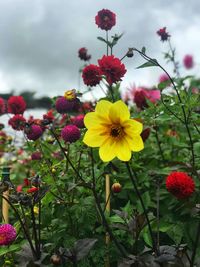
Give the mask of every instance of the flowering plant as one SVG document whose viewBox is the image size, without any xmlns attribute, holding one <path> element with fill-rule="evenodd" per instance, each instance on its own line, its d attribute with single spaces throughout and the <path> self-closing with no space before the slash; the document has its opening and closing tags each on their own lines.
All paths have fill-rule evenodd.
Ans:
<svg viewBox="0 0 200 267">
<path fill-rule="evenodd" d="M 7 100 L 0 98 L 0 115 L 9 114 L 9 124 L 17 133 L 21 132 L 25 140 L 18 145 L 2 128 L 0 132 L 1 165 L 9 164 L 11 175 L 4 168 L 0 190 L 2 201 L 2 219 L 5 223 L 0 226 L 0 244 L 2 248 L 0 263 L 4 266 L 116 266 L 121 267 L 200 266 L 200 242 L 199 189 L 200 167 L 199 154 L 200 150 L 199 133 L 199 99 L 200 81 L 193 76 L 181 77 L 175 52 L 170 42 L 171 37 L 164 27 L 157 31 L 162 40 L 169 43 L 170 52 L 165 53 L 166 60 L 173 64 L 174 71 L 171 76 L 158 61 L 148 56 L 145 49 L 129 48 L 121 59 L 112 52 L 122 35 L 115 35 L 109 38 L 109 32 L 116 23 L 116 14 L 104 8 L 95 16 L 95 22 L 100 29 L 105 30 L 106 38 L 98 37 L 99 40 L 105 43 L 107 53 L 98 60 L 98 65 L 90 63 L 91 56 L 85 46 L 78 50 L 78 57 L 86 63 L 82 69 L 83 84 L 88 88 L 82 93 L 73 89 L 65 92 L 52 100 L 52 108 L 40 119 L 25 116 L 26 103 L 21 96 L 13 96 Z M 158 67 L 162 72 L 158 83 L 152 88 L 132 86 L 125 91 L 120 82 L 126 78 L 126 60 L 134 60 L 134 53 L 137 53 L 146 61 L 138 67 L 138 71 L 146 67 Z M 93 88 L 100 88 L 105 96 L 101 98 L 94 98 Z M 187 56 L 184 60 L 185 67 L 189 69 L 193 67 L 193 60 Z M 9 225 L 5 202 L 10 205 Z M 84 95 L 91 94 L 91 101 L 84 101 Z"/>
</svg>

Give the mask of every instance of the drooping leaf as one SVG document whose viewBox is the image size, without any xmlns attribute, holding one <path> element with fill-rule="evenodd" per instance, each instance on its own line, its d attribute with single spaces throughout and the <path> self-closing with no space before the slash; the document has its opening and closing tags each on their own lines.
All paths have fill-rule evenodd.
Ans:
<svg viewBox="0 0 200 267">
<path fill-rule="evenodd" d="M 93 247 L 97 241 L 97 239 L 85 238 L 86 239 L 81 239 L 76 242 L 74 248 L 74 249 L 76 256 L 77 261 L 81 260 L 82 259 L 87 256 L 90 251 Z"/>
<path fill-rule="evenodd" d="M 152 60 L 154 61 L 149 61 L 137 67 L 136 69 L 144 68 L 149 67 L 158 66 L 157 60 L 155 59 Z"/>
</svg>

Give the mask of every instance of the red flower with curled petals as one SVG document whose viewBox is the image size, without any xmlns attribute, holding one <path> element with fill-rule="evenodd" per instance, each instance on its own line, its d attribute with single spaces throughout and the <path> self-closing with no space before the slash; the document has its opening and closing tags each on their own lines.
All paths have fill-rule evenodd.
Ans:
<svg viewBox="0 0 200 267">
<path fill-rule="evenodd" d="M 95 22 L 99 28 L 103 29 L 101 30 L 107 30 L 105 31 L 111 30 L 111 29 L 116 23 L 116 14 L 107 9 L 103 9 L 99 11 L 95 17 Z"/>
</svg>

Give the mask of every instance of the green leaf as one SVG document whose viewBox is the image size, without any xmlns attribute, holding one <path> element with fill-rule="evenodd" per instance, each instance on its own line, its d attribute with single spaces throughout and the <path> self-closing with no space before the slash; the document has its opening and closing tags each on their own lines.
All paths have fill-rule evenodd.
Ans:
<svg viewBox="0 0 200 267">
<path fill-rule="evenodd" d="M 136 69 L 144 68 L 149 67 L 158 66 L 157 61 L 156 59 L 153 59 L 153 61 L 149 61 L 137 67 Z M 153 62 L 154 61 L 156 62 Z"/>
<path fill-rule="evenodd" d="M 13 245 L 5 247 L 1 247 L 0 256 L 2 256 L 7 253 L 10 252 L 8 253 L 20 250 L 21 248 L 19 244 L 13 244 Z"/>
</svg>

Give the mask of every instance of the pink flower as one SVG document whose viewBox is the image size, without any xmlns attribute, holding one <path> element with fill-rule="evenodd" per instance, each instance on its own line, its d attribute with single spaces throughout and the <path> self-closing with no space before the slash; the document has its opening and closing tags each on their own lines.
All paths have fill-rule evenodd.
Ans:
<svg viewBox="0 0 200 267">
<path fill-rule="evenodd" d="M 12 225 L 8 224 L 3 224 L 1 225 L 0 226 L 0 246 L 10 245 L 16 238 L 16 231 L 14 227 Z"/>
<path fill-rule="evenodd" d="M 164 73 L 160 75 L 159 79 L 159 83 L 165 82 L 169 80 L 169 78 L 167 74 Z"/>
<path fill-rule="evenodd" d="M 64 127 L 61 132 L 61 135 L 64 141 L 67 142 L 71 143 L 75 142 L 79 139 L 80 139 L 81 134 L 79 128 L 77 126 L 73 125 L 68 125 Z"/>
<path fill-rule="evenodd" d="M 194 64 L 193 57 L 192 55 L 185 55 L 185 57 L 183 59 L 183 63 L 185 68 L 188 69 L 189 69 L 193 68 Z"/>
<path fill-rule="evenodd" d="M 8 106 L 8 113 L 17 114 L 23 114 L 26 109 L 26 102 L 25 102 L 23 97 L 21 96 L 11 96 L 8 100 L 7 104 Z"/>
<path fill-rule="evenodd" d="M 27 130 L 26 131 L 27 137 L 29 140 L 33 140 L 34 141 L 41 137 L 43 133 L 43 132 L 42 128 L 38 125 L 31 125 L 29 129 Z"/>
</svg>

